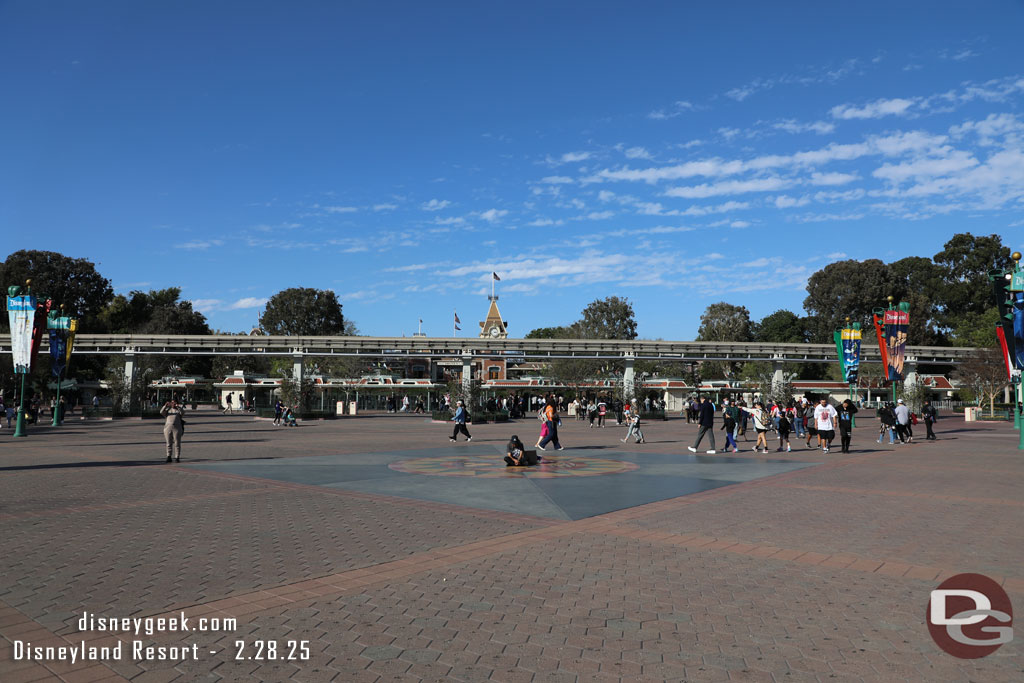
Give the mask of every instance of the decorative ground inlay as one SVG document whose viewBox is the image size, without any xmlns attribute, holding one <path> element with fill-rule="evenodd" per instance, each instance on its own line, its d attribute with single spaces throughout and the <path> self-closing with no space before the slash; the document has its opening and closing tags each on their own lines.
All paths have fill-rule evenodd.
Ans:
<svg viewBox="0 0 1024 683">
<path fill-rule="evenodd" d="M 405 460 L 389 464 L 389 469 L 411 474 L 486 478 L 519 477 L 540 478 L 595 476 L 630 472 L 638 469 L 638 465 L 633 463 L 599 458 L 544 456 L 540 464 L 532 467 L 508 467 L 500 457 L 487 456 L 458 456 L 447 458 L 428 457 Z"/>
</svg>

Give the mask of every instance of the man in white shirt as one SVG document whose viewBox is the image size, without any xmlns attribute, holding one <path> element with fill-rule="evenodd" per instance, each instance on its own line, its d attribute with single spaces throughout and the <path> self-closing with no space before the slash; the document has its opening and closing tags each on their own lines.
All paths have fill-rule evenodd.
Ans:
<svg viewBox="0 0 1024 683">
<path fill-rule="evenodd" d="M 896 417 L 897 425 L 897 433 L 901 442 L 906 443 L 912 440 L 908 435 L 908 426 L 910 422 L 910 411 L 902 398 L 897 400 L 897 406 L 894 412 Z"/>
<path fill-rule="evenodd" d="M 828 403 L 827 399 L 823 397 L 814 410 L 814 418 L 816 427 L 818 432 L 819 444 L 822 448 L 824 453 L 829 453 L 830 446 L 831 442 L 834 438 L 838 420 L 838 414 L 834 407 Z"/>
</svg>

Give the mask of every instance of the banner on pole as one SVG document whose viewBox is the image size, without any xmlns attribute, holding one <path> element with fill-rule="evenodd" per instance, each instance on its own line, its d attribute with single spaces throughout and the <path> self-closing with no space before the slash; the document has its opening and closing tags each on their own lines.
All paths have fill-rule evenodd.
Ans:
<svg viewBox="0 0 1024 683">
<path fill-rule="evenodd" d="M 54 376 L 59 378 L 66 366 L 67 358 L 67 341 L 71 325 L 71 318 L 64 316 L 52 315 L 47 318 L 47 326 L 49 333 L 49 349 L 51 357 L 51 371 Z"/>
<path fill-rule="evenodd" d="M 884 326 L 884 318 L 885 310 L 876 308 L 873 312 L 873 321 L 876 333 L 882 363 L 883 367 L 884 379 L 888 380 L 892 379 L 889 374 L 890 370 L 889 355 L 886 340 L 886 334 Z"/>
<path fill-rule="evenodd" d="M 843 328 L 840 333 L 839 346 L 840 356 L 842 364 L 844 381 L 849 384 L 857 382 L 859 371 L 859 364 L 861 348 L 862 335 L 859 323 L 855 323 L 850 327 Z"/>
<path fill-rule="evenodd" d="M 905 352 L 909 319 L 909 304 L 902 301 L 897 309 L 885 311 L 884 320 L 886 331 L 886 338 L 888 361 L 888 368 L 887 379 L 894 381 L 899 381 L 903 379 Z"/>
<path fill-rule="evenodd" d="M 27 374 L 31 366 L 31 356 L 33 329 L 33 325 L 37 304 L 35 297 L 29 294 L 24 295 L 18 294 L 12 295 L 7 296 L 7 306 L 11 335 L 12 352 L 15 373 L 22 374 Z M 20 288 L 12 287 L 8 292 L 21 292 Z"/>
<path fill-rule="evenodd" d="M 42 344 L 44 331 L 46 329 L 48 317 L 53 304 L 52 300 L 48 299 L 42 301 L 37 301 L 36 309 L 33 324 L 30 365 L 34 365 Z"/>
<path fill-rule="evenodd" d="M 67 343 L 65 362 L 65 366 L 70 365 L 70 358 L 72 353 L 73 345 L 78 325 L 78 320 L 73 318 L 70 321 Z"/>
</svg>

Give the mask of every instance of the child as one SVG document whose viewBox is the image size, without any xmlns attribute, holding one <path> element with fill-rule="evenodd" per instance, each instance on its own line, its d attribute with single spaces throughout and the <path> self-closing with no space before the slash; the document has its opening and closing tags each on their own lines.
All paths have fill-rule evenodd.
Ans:
<svg viewBox="0 0 1024 683">
<path fill-rule="evenodd" d="M 284 416 L 284 423 L 286 426 L 297 427 L 297 423 L 295 411 L 293 407 L 288 407 Z"/>
<path fill-rule="evenodd" d="M 733 431 L 736 426 L 736 422 L 732 412 L 730 410 L 726 400 L 726 404 L 723 408 L 723 421 L 721 429 L 726 431 L 727 449 L 730 447 L 733 453 L 738 452 L 737 444 L 733 435 Z"/>
<path fill-rule="evenodd" d="M 542 424 L 541 430 L 537 442 L 535 443 L 535 447 L 540 448 L 540 443 L 548 434 L 548 428 L 547 423 L 545 420 Z"/>
</svg>

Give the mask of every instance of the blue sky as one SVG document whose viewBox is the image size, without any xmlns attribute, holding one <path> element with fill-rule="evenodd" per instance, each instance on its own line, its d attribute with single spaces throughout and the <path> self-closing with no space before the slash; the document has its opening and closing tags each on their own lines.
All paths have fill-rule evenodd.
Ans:
<svg viewBox="0 0 1024 683">
<path fill-rule="evenodd" d="M 755 320 L 781 307 L 801 312 L 807 276 L 834 259 L 934 255 L 954 232 L 997 233 L 1013 248 L 1024 246 L 1024 2 L 754 3 L 348 2 L 93 3 L 0 1 L 0 223 L 6 252 L 39 247 L 93 260 L 119 291 L 179 286 L 216 328 L 240 332 L 253 326 L 266 298 L 286 286 L 334 289 L 363 334 L 410 335 L 421 317 L 430 336 L 450 336 L 453 308 L 473 335 L 486 312 L 491 271 L 499 272 L 500 307 L 515 337 L 535 327 L 570 323 L 592 299 L 618 294 L 634 301 L 641 338 L 691 339 L 705 305 L 722 300 L 748 306 Z"/>
</svg>

